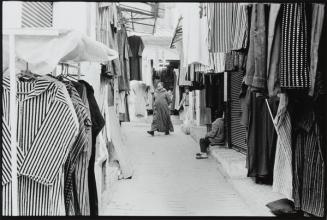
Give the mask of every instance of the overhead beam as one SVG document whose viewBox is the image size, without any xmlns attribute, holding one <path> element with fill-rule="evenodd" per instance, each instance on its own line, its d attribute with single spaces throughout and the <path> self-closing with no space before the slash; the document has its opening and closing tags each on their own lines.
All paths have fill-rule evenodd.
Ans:
<svg viewBox="0 0 327 220">
<path fill-rule="evenodd" d="M 154 16 L 152 12 L 148 11 L 142 10 L 137 9 L 126 6 L 124 6 L 120 5 L 119 7 L 121 11 L 131 12 L 136 14 L 140 14 L 150 16 Z"/>
<path fill-rule="evenodd" d="M 155 26 L 153 24 L 149 24 L 137 22 L 132 22 L 133 24 L 137 24 L 149 26 Z"/>
</svg>

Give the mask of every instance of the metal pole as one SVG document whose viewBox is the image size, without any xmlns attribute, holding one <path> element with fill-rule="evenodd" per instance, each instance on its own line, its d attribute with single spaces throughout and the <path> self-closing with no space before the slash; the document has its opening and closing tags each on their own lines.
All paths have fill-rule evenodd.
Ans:
<svg viewBox="0 0 327 220">
<path fill-rule="evenodd" d="M 12 216 L 19 216 L 18 203 L 18 187 L 17 164 L 17 141 L 16 137 L 17 135 L 16 131 L 17 125 L 17 111 L 16 96 L 17 92 L 16 81 L 16 75 L 15 58 L 16 60 L 15 51 L 15 34 L 9 34 L 9 52 L 10 84 L 10 115 L 11 137 L 11 161 L 12 167 L 11 171 L 12 179 Z"/>
</svg>

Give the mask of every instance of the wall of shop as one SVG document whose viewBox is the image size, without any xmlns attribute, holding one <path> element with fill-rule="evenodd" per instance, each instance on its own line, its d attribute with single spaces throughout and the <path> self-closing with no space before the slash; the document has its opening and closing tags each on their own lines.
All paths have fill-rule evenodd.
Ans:
<svg viewBox="0 0 327 220">
<path fill-rule="evenodd" d="M 2 19 L 3 17 L 2 24 L 4 29 L 7 28 L 20 28 L 21 26 L 22 7 L 22 2 L 12 2 L 4 1 L 2 5 L 3 6 L 2 11 L 3 14 Z"/>
</svg>

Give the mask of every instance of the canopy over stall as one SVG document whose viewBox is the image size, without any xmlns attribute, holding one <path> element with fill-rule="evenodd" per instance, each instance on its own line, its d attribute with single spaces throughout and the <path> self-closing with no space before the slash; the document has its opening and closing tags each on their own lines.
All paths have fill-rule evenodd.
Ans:
<svg viewBox="0 0 327 220">
<path fill-rule="evenodd" d="M 69 62 L 81 62 L 85 61 L 94 62 L 104 62 L 118 58 L 118 52 L 109 48 L 105 45 L 90 38 L 77 31 L 69 30 L 58 30 L 48 29 L 47 32 L 52 32 L 57 34 L 55 35 L 31 35 L 27 32 L 37 32 L 41 29 L 28 29 L 24 35 L 17 35 L 15 38 L 16 69 L 20 70 L 26 68 L 26 61 L 29 65 L 29 70 L 35 73 L 42 74 L 51 73 L 58 64 L 60 62 L 64 63 Z M 3 70 L 7 69 L 9 65 L 9 39 L 5 35 L 3 38 Z M 11 32 L 8 29 L 7 32 Z"/>
</svg>

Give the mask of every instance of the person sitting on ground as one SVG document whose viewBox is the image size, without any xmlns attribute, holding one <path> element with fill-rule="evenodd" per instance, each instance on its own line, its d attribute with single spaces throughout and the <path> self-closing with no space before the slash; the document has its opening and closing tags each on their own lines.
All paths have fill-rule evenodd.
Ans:
<svg viewBox="0 0 327 220">
<path fill-rule="evenodd" d="M 224 117 L 220 118 L 217 118 L 212 124 L 212 130 L 205 135 L 205 137 L 200 139 L 200 147 L 201 153 L 197 153 L 196 156 L 197 159 L 204 159 L 208 158 L 207 151 L 209 147 L 209 145 L 223 145 L 225 144 L 224 127 Z"/>
</svg>

